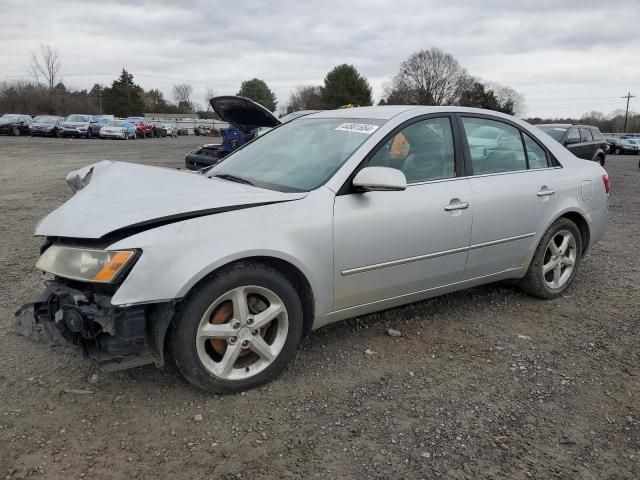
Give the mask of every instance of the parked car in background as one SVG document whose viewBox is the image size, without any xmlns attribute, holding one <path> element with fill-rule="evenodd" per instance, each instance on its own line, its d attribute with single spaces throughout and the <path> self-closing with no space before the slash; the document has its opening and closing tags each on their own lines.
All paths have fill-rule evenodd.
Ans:
<svg viewBox="0 0 640 480">
<path fill-rule="evenodd" d="M 154 136 L 154 132 L 155 128 L 154 124 L 147 122 L 144 117 L 126 117 L 125 121 L 132 123 L 136 126 L 136 130 L 137 138 L 150 138 Z"/>
<path fill-rule="evenodd" d="M 220 137 L 220 131 L 211 125 L 202 124 L 195 127 L 194 130 L 194 134 L 197 136 L 203 136 Z"/>
<path fill-rule="evenodd" d="M 17 136 L 21 135 L 25 135 L 29 133 L 29 126 L 33 120 L 30 115 L 16 114 L 4 114 L 0 119 L 0 134 L 5 134 Z"/>
<path fill-rule="evenodd" d="M 59 125 L 60 136 L 64 138 L 69 137 L 81 137 L 90 138 L 99 136 L 99 133 L 102 126 L 99 116 L 84 114 L 71 114 Z"/>
<path fill-rule="evenodd" d="M 593 126 L 585 125 L 559 124 L 540 124 L 536 126 L 566 147 L 570 151 L 576 156 L 583 159 L 595 161 L 604 167 L 607 150 L 607 142 L 598 128 Z"/>
<path fill-rule="evenodd" d="M 16 312 L 15 328 L 21 335 L 79 345 L 85 355 L 100 361 L 102 368 L 120 369 L 172 359 L 184 377 L 199 388 L 218 393 L 239 392 L 266 383 L 280 373 L 294 356 L 304 333 L 334 322 L 489 283 L 512 279 L 527 293 L 546 300 L 561 297 L 574 282 L 583 258 L 606 231 L 610 187 L 608 174 L 598 163 L 581 161 L 549 136 L 518 118 L 492 111 L 459 107 L 383 106 L 321 112 L 286 123 L 237 150 L 203 174 L 137 164 L 105 161 L 83 167 L 66 177 L 75 195 L 38 223 L 34 234 L 44 239 L 36 267 L 48 274 L 44 292 L 33 302 Z M 486 126 L 502 130 L 503 138 L 495 148 L 470 150 L 476 132 Z M 257 126 L 261 121 L 244 117 L 247 124 Z"/>
<path fill-rule="evenodd" d="M 178 132 L 176 127 L 173 125 L 167 124 L 165 124 L 160 127 L 164 130 L 165 134 L 164 136 L 174 137 L 178 137 Z"/>
<path fill-rule="evenodd" d="M 609 144 L 610 152 L 617 155 L 628 154 L 636 154 L 640 153 L 640 145 L 631 139 L 619 138 L 614 137 L 607 140 Z"/>
<path fill-rule="evenodd" d="M 99 134 L 101 138 L 111 138 L 127 140 L 130 139 L 136 139 L 137 136 L 136 131 L 136 126 L 132 123 L 125 120 L 110 120 L 102 127 Z"/>
<path fill-rule="evenodd" d="M 54 137 L 59 135 L 59 124 L 63 121 L 63 117 L 46 115 L 36 117 L 29 126 L 29 132 L 31 136 L 50 136 Z"/>
</svg>

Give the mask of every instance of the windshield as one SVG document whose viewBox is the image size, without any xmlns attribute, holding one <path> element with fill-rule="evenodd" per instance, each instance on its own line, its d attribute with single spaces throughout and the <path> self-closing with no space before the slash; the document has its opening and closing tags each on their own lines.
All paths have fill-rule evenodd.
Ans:
<svg viewBox="0 0 640 480">
<path fill-rule="evenodd" d="M 123 127 L 125 126 L 125 122 L 120 120 L 112 120 L 107 123 L 108 126 L 119 127 Z"/>
<path fill-rule="evenodd" d="M 57 123 L 58 119 L 57 117 L 47 116 L 40 116 L 35 118 L 34 122 L 46 124 L 53 124 Z"/>
<path fill-rule="evenodd" d="M 83 115 L 71 115 L 67 117 L 66 121 L 71 122 L 81 122 L 85 123 L 89 122 L 89 116 Z"/>
<path fill-rule="evenodd" d="M 567 128 L 563 127 L 543 126 L 538 127 L 557 141 L 560 142 L 562 139 L 564 135 L 567 130 Z"/>
<path fill-rule="evenodd" d="M 284 124 L 276 128 L 235 152 L 208 171 L 207 176 L 225 178 L 229 180 L 250 183 L 258 187 L 288 192 L 313 190 L 327 181 L 344 163 L 350 156 L 385 121 L 366 119 L 303 119 Z"/>
</svg>

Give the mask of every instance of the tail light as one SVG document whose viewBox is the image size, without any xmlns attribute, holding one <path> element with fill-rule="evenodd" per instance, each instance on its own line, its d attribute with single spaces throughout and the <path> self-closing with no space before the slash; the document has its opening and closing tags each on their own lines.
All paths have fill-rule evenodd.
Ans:
<svg viewBox="0 0 640 480">
<path fill-rule="evenodd" d="M 609 175 L 607 174 L 603 174 L 602 177 L 604 185 L 605 190 L 608 195 L 610 191 L 610 182 Z"/>
</svg>

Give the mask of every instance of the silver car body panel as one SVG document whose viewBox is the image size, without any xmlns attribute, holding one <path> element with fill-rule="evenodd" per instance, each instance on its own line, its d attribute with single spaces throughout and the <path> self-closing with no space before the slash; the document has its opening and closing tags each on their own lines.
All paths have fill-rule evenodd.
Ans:
<svg viewBox="0 0 640 480">
<path fill-rule="evenodd" d="M 291 200 L 302 198 L 307 194 L 289 194 L 265 190 L 182 171 L 127 163 L 105 161 L 84 169 L 80 172 L 72 172 L 67 178 L 81 178 L 98 169 L 99 174 L 93 173 L 89 188 L 83 188 L 65 203 L 42 220 L 36 228 L 36 235 L 97 239 L 118 230 L 148 222 L 194 212 Z"/>
<path fill-rule="evenodd" d="M 525 122 L 500 113 L 457 107 L 370 107 L 319 112 L 305 118 L 387 119 L 324 185 L 308 193 L 283 193 L 168 169 L 106 161 L 71 173 L 68 179 L 82 188 L 66 203 L 39 223 L 35 235 L 98 239 L 129 226 L 185 213 L 211 210 L 210 214 L 150 227 L 109 244 L 108 249 L 137 248 L 143 253 L 111 300 L 114 305 L 144 304 L 182 298 L 204 277 L 224 265 L 243 258 L 269 257 L 290 263 L 306 277 L 313 292 L 315 328 L 342 319 L 392 307 L 476 285 L 524 275 L 542 235 L 557 218 L 567 213 L 582 215 L 589 225 L 591 245 L 602 237 L 606 225 L 608 198 L 601 176 L 607 172 L 598 164 L 581 161 L 550 137 Z M 399 125 L 423 115 L 455 113 L 485 114 L 497 119 L 504 118 L 541 141 L 562 167 L 455 178 L 409 185 L 404 191 L 337 194 L 369 152 Z M 583 182 L 592 182 L 591 195 L 584 195 Z"/>
</svg>

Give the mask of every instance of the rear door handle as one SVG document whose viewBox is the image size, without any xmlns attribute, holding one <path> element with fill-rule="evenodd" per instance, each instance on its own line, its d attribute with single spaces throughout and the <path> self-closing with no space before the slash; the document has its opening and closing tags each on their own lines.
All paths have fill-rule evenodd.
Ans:
<svg viewBox="0 0 640 480">
<path fill-rule="evenodd" d="M 555 190 L 546 188 L 544 188 L 538 192 L 537 195 L 538 197 L 542 197 L 554 195 L 556 193 Z"/>
<path fill-rule="evenodd" d="M 459 203 L 450 204 L 444 207 L 445 212 L 446 211 L 450 211 L 467 209 L 469 207 L 469 203 L 467 202 L 457 202 Z"/>
</svg>

